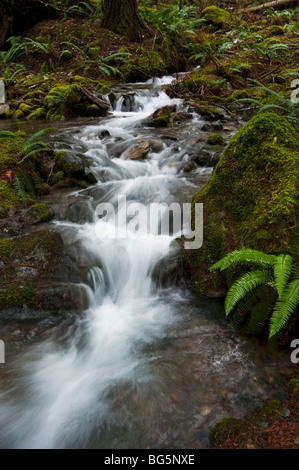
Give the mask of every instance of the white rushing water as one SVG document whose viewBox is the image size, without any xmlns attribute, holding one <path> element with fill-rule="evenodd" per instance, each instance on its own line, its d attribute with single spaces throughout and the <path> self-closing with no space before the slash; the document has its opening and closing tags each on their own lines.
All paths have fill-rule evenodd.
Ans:
<svg viewBox="0 0 299 470">
<path fill-rule="evenodd" d="M 22 401 L 16 402 L 13 398 L 17 390 L 9 390 L 11 400 L 7 401 L 7 395 L 2 394 L 1 421 L 5 431 L 5 441 L 11 446 L 25 448 L 61 448 L 70 445 L 87 445 L 92 427 L 106 424 L 113 418 L 106 399 L 109 388 L 130 380 L 145 380 L 146 376 L 143 369 L 139 372 L 141 362 L 137 352 L 139 348 L 164 336 L 166 329 L 176 318 L 171 306 L 161 299 L 151 280 L 151 273 L 157 261 L 170 253 L 173 236 L 149 236 L 143 231 L 126 230 L 128 222 L 125 218 L 120 228 L 126 238 L 111 238 L 110 234 L 114 229 L 113 221 L 96 222 L 96 216 L 93 223 L 80 224 L 59 222 L 58 229 L 72 231 L 74 239 L 79 241 L 84 250 L 91 253 L 99 264 L 91 269 L 88 277 L 90 285 L 86 288 L 89 296 L 90 307 L 83 317 L 73 327 L 66 331 L 64 340 L 58 343 L 51 339 L 30 350 L 19 365 L 23 377 L 15 381 L 15 388 L 22 387 Z M 180 100 L 171 100 L 164 91 L 152 89 L 136 95 L 134 101 L 134 111 L 122 112 L 123 96 L 117 99 L 112 117 L 97 124 L 83 128 L 77 137 L 89 147 L 85 155 L 93 160 L 92 172 L 100 178 L 104 171 L 106 182 L 100 185 L 103 196 L 98 200 L 115 204 L 118 195 L 127 196 L 129 203 L 139 201 L 146 205 L 155 201 L 167 201 L 176 182 L 176 175 L 172 168 L 163 169 L 160 164 L 165 158 L 166 146 L 159 154 L 151 153 L 151 158 L 144 162 L 110 158 L 108 146 L 97 137 L 102 130 L 110 132 L 109 142 L 119 139 L 132 145 L 137 142 L 136 127 L 143 119 L 162 106 L 180 104 Z M 168 77 L 159 84 L 170 82 Z M 102 236 L 97 236 L 96 227 Z"/>
</svg>

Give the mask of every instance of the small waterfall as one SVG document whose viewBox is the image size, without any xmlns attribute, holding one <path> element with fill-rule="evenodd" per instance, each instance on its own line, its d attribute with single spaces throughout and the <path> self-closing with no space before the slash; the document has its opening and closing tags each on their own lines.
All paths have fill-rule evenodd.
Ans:
<svg viewBox="0 0 299 470">
<path fill-rule="evenodd" d="M 174 77 L 164 77 L 114 91 L 115 99 L 109 100 L 110 115 L 93 124 L 85 125 L 75 130 L 71 127 L 65 139 L 65 150 L 78 152 L 91 163 L 90 169 L 96 177 L 98 184 L 75 192 L 79 202 L 72 202 L 64 220 L 54 221 L 53 228 L 59 231 L 67 243 L 74 243 L 78 252 L 91 261 L 81 285 L 89 300 L 89 307 L 72 318 L 61 319 L 61 323 L 48 333 L 46 340 L 37 340 L 17 354 L 6 379 L 0 386 L 0 447 L 7 448 L 100 448 L 106 449 L 129 448 L 208 448 L 208 431 L 218 419 L 231 413 L 243 415 L 278 384 L 280 366 L 290 363 L 281 355 L 271 364 L 262 346 L 240 337 L 225 326 L 222 303 L 217 299 L 195 299 L 184 286 L 174 286 L 171 281 L 177 279 L 182 256 L 174 239 L 179 233 L 160 236 L 153 230 L 148 230 L 148 216 L 152 204 L 190 202 L 192 194 L 208 180 L 212 168 L 198 168 L 189 174 L 182 170 L 189 157 L 187 149 L 202 137 L 201 118 L 192 119 L 177 129 L 149 129 L 143 120 L 163 106 L 176 105 L 179 110 L 182 105 L 181 100 L 169 98 L 162 88 L 171 82 Z M 143 141 L 149 146 L 146 159 L 126 160 L 126 153 Z M 111 214 L 100 218 L 96 208 L 102 203 L 109 204 Z M 162 265 L 160 283 L 154 281 L 158 268 Z M 64 140 L 58 134 L 59 149 L 64 151 Z M 164 275 L 168 275 L 167 288 L 162 288 Z M 114 236 L 117 220 L 118 237 Z"/>
</svg>

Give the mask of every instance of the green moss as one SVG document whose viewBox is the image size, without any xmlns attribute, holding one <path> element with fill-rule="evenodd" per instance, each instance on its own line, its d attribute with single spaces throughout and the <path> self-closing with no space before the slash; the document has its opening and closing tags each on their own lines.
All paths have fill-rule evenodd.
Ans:
<svg viewBox="0 0 299 470">
<path fill-rule="evenodd" d="M 267 416 L 269 416 L 279 414 L 282 406 L 282 402 L 279 400 L 273 398 L 269 398 L 261 404 L 259 411 L 262 415 Z"/>
<path fill-rule="evenodd" d="M 202 249 L 191 251 L 192 264 L 194 273 L 193 279 L 195 287 L 201 292 L 209 289 L 211 284 L 215 278 L 207 270 L 210 265 L 217 261 L 228 251 L 247 247 L 277 254 L 288 251 L 298 262 L 299 231 L 297 218 L 298 208 L 299 135 L 286 119 L 273 113 L 265 113 L 254 117 L 232 137 L 225 149 L 207 185 L 194 196 L 192 203 L 200 202 L 204 204 L 204 240 Z"/>
<path fill-rule="evenodd" d="M 25 115 L 22 111 L 18 109 L 18 110 L 15 111 L 13 115 L 14 118 L 17 119 L 21 119 L 25 117 Z"/>
<path fill-rule="evenodd" d="M 51 181 L 53 184 L 57 184 L 58 182 L 63 180 L 65 175 L 63 171 L 59 171 L 53 175 L 51 179 Z"/>
<path fill-rule="evenodd" d="M 209 436 L 210 442 L 213 447 L 217 447 L 229 436 L 234 437 L 239 434 L 242 430 L 242 421 L 234 418 L 228 417 L 224 417 L 212 427 Z"/>
<path fill-rule="evenodd" d="M 0 309 L 15 307 L 23 308 L 24 307 L 34 307 L 36 298 L 36 291 L 33 279 L 31 282 L 27 281 L 25 285 L 16 284 L 12 283 L 6 286 L 5 287 L 1 286 L 0 291 Z"/>
<path fill-rule="evenodd" d="M 219 27 L 232 24 L 232 15 L 227 11 L 216 6 L 208 6 L 202 11 L 202 15 L 207 22 L 208 23 L 218 27 Z"/>
<path fill-rule="evenodd" d="M 24 115 L 26 115 L 30 114 L 31 110 L 31 107 L 27 104 L 23 102 L 21 102 L 18 107 L 19 110 L 23 112 Z"/>
<path fill-rule="evenodd" d="M 5 169 L 18 163 L 19 159 L 18 153 L 24 144 L 24 139 L 15 133 L 13 134 L 2 137 L 0 133 L 0 169 Z"/>
<path fill-rule="evenodd" d="M 289 381 L 288 386 L 288 394 L 298 400 L 299 400 L 299 376 L 297 376 Z"/>
<path fill-rule="evenodd" d="M 249 96 L 249 94 L 248 90 L 236 90 L 228 97 L 228 101 L 235 101 L 241 99 L 248 98 Z"/>
<path fill-rule="evenodd" d="M 278 25 L 273 25 L 259 32 L 264 38 L 268 38 L 270 37 L 282 35 L 284 34 L 284 30 L 282 26 Z"/>
<path fill-rule="evenodd" d="M 156 51 L 146 48 L 142 45 L 136 53 L 132 55 L 120 69 L 124 76 L 126 80 L 133 81 L 162 75 L 166 73 L 166 66 L 160 53 Z"/>
<path fill-rule="evenodd" d="M 28 116 L 29 121 L 30 120 L 34 120 L 45 119 L 46 117 L 46 112 L 45 108 L 41 107 L 40 107 L 36 109 Z"/>
<path fill-rule="evenodd" d="M 20 206 L 21 202 L 11 186 L 7 181 L 1 180 L 0 181 L 0 218 L 6 217 L 10 208 L 15 208 Z"/>
<path fill-rule="evenodd" d="M 51 218 L 51 214 L 49 209 L 47 205 L 43 203 L 39 203 L 32 206 L 29 211 L 34 215 L 35 212 L 39 220 L 44 222 L 49 220 Z"/>
<path fill-rule="evenodd" d="M 162 128 L 169 127 L 170 125 L 170 120 L 169 116 L 165 115 L 166 116 L 160 116 L 148 122 L 147 125 L 151 127 L 158 128 Z"/>
<path fill-rule="evenodd" d="M 224 139 L 222 135 L 220 134 L 214 133 L 209 136 L 207 140 L 207 144 L 212 145 L 222 145 L 224 143 Z"/>
<path fill-rule="evenodd" d="M 14 111 L 10 109 L 8 109 L 5 113 L 6 118 L 9 119 L 13 117 L 14 113 Z"/>
<path fill-rule="evenodd" d="M 11 255 L 11 254 L 15 248 L 16 244 L 15 240 L 11 239 L 0 239 L 0 261 L 5 263 L 10 259 Z"/>
<path fill-rule="evenodd" d="M 43 185 L 42 183 L 39 189 L 39 194 L 42 195 L 46 195 L 50 193 L 50 189 L 51 189 L 49 185 L 47 183 L 43 183 Z"/>
</svg>

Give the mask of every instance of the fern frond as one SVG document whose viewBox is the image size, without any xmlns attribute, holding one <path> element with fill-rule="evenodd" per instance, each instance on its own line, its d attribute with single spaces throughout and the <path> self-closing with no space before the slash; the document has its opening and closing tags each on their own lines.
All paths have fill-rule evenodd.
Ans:
<svg viewBox="0 0 299 470">
<path fill-rule="evenodd" d="M 16 193 L 20 199 L 24 202 L 26 202 L 27 201 L 26 190 L 21 176 L 18 171 L 18 173 L 15 174 L 14 179 L 14 186 Z"/>
<path fill-rule="evenodd" d="M 273 279 L 273 275 L 271 270 L 257 270 L 255 271 L 249 272 L 237 279 L 230 288 L 225 299 L 224 307 L 226 316 L 230 315 L 229 314 L 240 300 L 244 298 L 247 294 L 260 285 L 264 284 Z"/>
<path fill-rule="evenodd" d="M 277 256 L 273 266 L 274 271 L 275 287 L 277 291 L 279 298 L 280 299 L 285 288 L 289 280 L 291 274 L 292 268 L 292 257 L 287 254 L 282 254 Z"/>
<path fill-rule="evenodd" d="M 0 138 L 13 137 L 15 138 L 15 133 L 10 131 L 5 131 L 1 130 L 0 133 Z"/>
<path fill-rule="evenodd" d="M 209 268 L 210 272 L 218 269 L 222 271 L 226 269 L 235 264 L 255 265 L 259 266 L 263 268 L 268 268 L 272 267 L 276 259 L 276 255 L 270 255 L 260 251 L 251 249 L 242 249 L 233 251 L 228 254 Z"/>
<path fill-rule="evenodd" d="M 291 316 L 295 311 L 299 303 L 299 279 L 295 279 L 290 282 L 283 292 L 280 299 L 278 299 L 274 307 L 274 311 L 270 320 L 269 339 L 270 339 L 275 335 L 281 332 Z"/>
</svg>

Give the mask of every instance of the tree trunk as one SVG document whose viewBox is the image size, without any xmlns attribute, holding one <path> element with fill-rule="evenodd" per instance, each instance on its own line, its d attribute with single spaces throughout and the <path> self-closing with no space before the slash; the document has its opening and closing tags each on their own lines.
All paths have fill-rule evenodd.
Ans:
<svg viewBox="0 0 299 470">
<path fill-rule="evenodd" d="M 143 27 L 142 23 L 138 15 L 137 6 L 137 0 L 102 0 L 103 15 L 102 26 L 126 37 L 130 40 L 140 40 Z"/>
<path fill-rule="evenodd" d="M 260 11 L 268 8 L 281 9 L 293 7 L 295 7 L 299 5 L 299 0 L 275 0 L 270 2 L 259 5 L 249 8 L 245 8 L 239 11 L 242 12 L 251 12 Z"/>
<path fill-rule="evenodd" d="M 57 17 L 57 11 L 45 2 L 40 0 L 0 0 L 0 49 L 5 45 L 5 41 L 11 36 L 19 36 L 28 28 L 32 26 L 39 21 L 44 19 Z"/>
</svg>

